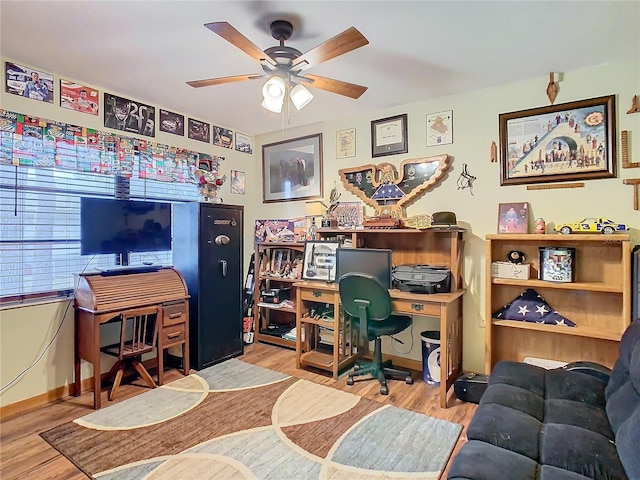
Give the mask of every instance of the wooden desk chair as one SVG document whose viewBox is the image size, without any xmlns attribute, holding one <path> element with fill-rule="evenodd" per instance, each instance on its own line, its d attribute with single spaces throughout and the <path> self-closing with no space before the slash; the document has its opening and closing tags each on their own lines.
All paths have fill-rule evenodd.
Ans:
<svg viewBox="0 0 640 480">
<path fill-rule="evenodd" d="M 156 384 L 141 362 L 142 355 L 151 352 L 156 348 L 158 332 L 159 310 L 156 306 L 147 308 L 133 309 L 123 313 L 120 317 L 120 339 L 118 343 L 102 347 L 101 351 L 118 359 L 107 375 L 109 379 L 115 374 L 114 382 L 108 396 L 108 400 L 113 400 L 121 382 L 123 376 L 129 366 L 133 367 L 151 388 L 157 388 Z"/>
</svg>

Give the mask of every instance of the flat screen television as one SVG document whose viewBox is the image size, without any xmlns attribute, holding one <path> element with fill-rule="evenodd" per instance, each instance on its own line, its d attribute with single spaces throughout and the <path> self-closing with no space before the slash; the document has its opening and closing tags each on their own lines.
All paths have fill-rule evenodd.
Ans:
<svg viewBox="0 0 640 480">
<path fill-rule="evenodd" d="M 346 273 L 357 272 L 369 274 L 377 278 L 387 289 L 391 289 L 392 254 L 392 250 L 388 249 L 352 248 L 338 248 L 336 251 L 336 282 Z"/>
<path fill-rule="evenodd" d="M 121 254 L 124 261 L 128 260 L 128 253 L 136 252 L 166 251 L 171 250 L 171 203 L 161 202 L 111 199 L 82 197 L 80 214 L 81 232 L 81 255 L 104 254 Z"/>
</svg>

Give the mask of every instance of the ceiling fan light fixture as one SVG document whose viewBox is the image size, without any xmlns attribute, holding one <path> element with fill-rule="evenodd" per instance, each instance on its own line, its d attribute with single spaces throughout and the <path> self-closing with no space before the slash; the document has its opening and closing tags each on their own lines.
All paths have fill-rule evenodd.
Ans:
<svg viewBox="0 0 640 480">
<path fill-rule="evenodd" d="M 298 84 L 290 90 L 290 98 L 297 110 L 300 110 L 310 103 L 313 98 L 314 98 L 312 93 L 302 85 Z"/>
<path fill-rule="evenodd" d="M 262 93 L 265 100 L 279 100 L 281 101 L 284 97 L 286 89 L 286 85 L 283 79 L 276 76 L 272 76 L 264 85 L 262 89 Z"/>
<path fill-rule="evenodd" d="M 284 98 L 277 99 L 273 99 L 265 97 L 262 103 L 262 107 L 269 111 L 276 113 L 281 113 L 283 105 Z"/>
</svg>

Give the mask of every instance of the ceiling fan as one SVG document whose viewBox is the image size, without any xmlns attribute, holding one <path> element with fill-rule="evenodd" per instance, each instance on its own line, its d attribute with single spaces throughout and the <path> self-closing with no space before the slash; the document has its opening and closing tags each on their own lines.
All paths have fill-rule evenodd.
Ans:
<svg viewBox="0 0 640 480">
<path fill-rule="evenodd" d="M 366 91 L 367 87 L 351 83 L 306 73 L 307 69 L 368 44 L 368 40 L 353 26 L 305 53 L 284 44 L 293 34 L 293 25 L 287 20 L 275 20 L 270 25 L 271 36 L 279 41 L 279 45 L 262 50 L 227 22 L 214 22 L 205 24 L 204 26 L 246 53 L 260 63 L 265 73 L 264 75 L 239 75 L 186 82 L 190 86 L 198 88 L 259 78 L 266 76 L 270 77 L 263 89 L 266 103 L 268 94 L 265 90 L 272 81 L 282 85 L 282 95 L 286 86 L 290 88 L 292 99 L 296 89 L 304 85 L 356 99 Z M 303 106 L 314 97 L 306 91 L 310 98 Z M 270 108 L 263 103 L 264 108 Z M 299 110 L 298 104 L 293 100 Z"/>
</svg>

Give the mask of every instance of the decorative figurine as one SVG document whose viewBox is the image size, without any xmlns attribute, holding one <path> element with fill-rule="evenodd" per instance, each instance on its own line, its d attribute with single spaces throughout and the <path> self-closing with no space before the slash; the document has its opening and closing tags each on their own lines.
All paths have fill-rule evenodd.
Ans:
<svg viewBox="0 0 640 480">
<path fill-rule="evenodd" d="M 525 261 L 525 256 L 524 252 L 516 250 L 511 250 L 513 251 L 509 251 L 507 257 L 507 261 L 516 264 L 521 264 Z"/>
<path fill-rule="evenodd" d="M 535 219 L 535 234 L 545 234 L 546 232 L 546 224 L 544 219 L 540 217 L 539 217 Z"/>
</svg>

